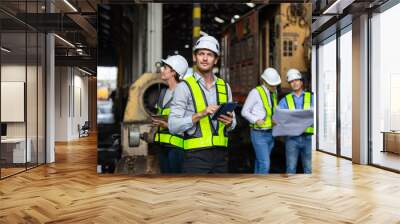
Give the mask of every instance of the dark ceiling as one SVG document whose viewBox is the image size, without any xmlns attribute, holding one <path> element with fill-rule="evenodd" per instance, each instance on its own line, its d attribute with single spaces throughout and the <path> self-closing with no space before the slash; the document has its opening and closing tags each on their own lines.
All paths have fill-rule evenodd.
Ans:
<svg viewBox="0 0 400 224">
<path fill-rule="evenodd" d="M 193 32 L 193 20 L 192 18 L 193 4 L 163 4 L 163 56 L 164 58 L 169 55 L 173 55 L 176 51 L 181 54 L 186 58 L 191 59 L 192 40 Z M 225 27 L 231 24 L 231 20 L 234 15 L 242 16 L 253 9 L 245 4 L 201 4 L 201 31 L 213 36 L 219 37 Z M 225 21 L 224 23 L 220 23 L 215 20 L 216 16 Z"/>
<path fill-rule="evenodd" d="M 108 62 L 115 64 L 117 52 L 113 44 L 117 42 L 123 46 L 127 45 L 135 31 L 130 28 L 134 15 L 138 13 L 133 6 L 137 3 L 160 2 L 165 3 L 180 3 L 178 4 L 163 4 L 163 57 L 174 54 L 176 51 L 191 60 L 192 27 L 192 13 L 193 5 L 186 0 L 77 0 L 67 0 L 77 11 L 75 11 L 61 0 L 50 1 L 54 9 L 51 14 L 44 0 L 28 1 L 0 0 L 0 21 L 2 32 L 18 33 L 25 29 L 36 30 L 40 32 L 54 32 L 74 44 L 75 49 L 56 37 L 56 62 L 60 65 L 67 64 L 72 62 L 95 69 L 97 62 L 97 48 L 100 46 L 109 51 L 100 58 L 108 58 Z M 231 0 L 202 0 L 201 30 L 211 35 L 219 36 L 224 27 L 230 24 L 231 18 L 235 15 L 241 16 L 253 9 L 244 4 L 250 1 L 235 1 L 234 5 Z M 294 0 L 290 2 L 313 2 L 313 23 L 323 17 L 322 12 L 336 0 Z M 349 10 L 354 13 L 371 7 L 371 4 L 380 5 L 387 0 L 355 0 Z M 313 37 L 318 35 L 342 16 L 339 15 L 334 17 L 328 22 L 313 31 Z M 289 1 L 275 0 L 258 0 L 250 2 L 272 4 Z M 224 23 L 219 23 L 214 20 L 215 15 L 224 20 Z M 83 49 L 83 55 L 77 54 L 76 48 Z M 111 10 L 108 4 L 112 4 L 115 9 Z M 103 15 L 97 18 L 98 10 Z"/>
</svg>

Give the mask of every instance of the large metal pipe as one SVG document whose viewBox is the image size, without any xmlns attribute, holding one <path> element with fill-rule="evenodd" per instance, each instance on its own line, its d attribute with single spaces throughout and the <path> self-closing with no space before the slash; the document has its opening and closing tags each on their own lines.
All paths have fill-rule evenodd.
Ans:
<svg viewBox="0 0 400 224">
<path fill-rule="evenodd" d="M 163 86 L 167 86 L 165 82 L 160 79 L 160 74 L 156 73 L 146 73 L 141 75 L 139 79 L 131 86 L 129 92 L 129 96 L 126 108 L 124 114 L 124 123 L 133 123 L 140 124 L 149 123 L 151 120 L 151 113 L 155 112 L 153 110 L 156 103 L 158 99 L 160 88 Z"/>
</svg>

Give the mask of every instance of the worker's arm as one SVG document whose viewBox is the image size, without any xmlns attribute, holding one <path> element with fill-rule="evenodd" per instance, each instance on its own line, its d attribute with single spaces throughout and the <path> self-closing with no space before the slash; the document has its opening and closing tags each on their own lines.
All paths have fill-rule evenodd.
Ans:
<svg viewBox="0 0 400 224">
<path fill-rule="evenodd" d="M 192 127 L 194 123 L 193 124 L 192 117 L 193 111 L 189 111 L 189 104 L 191 104 L 191 94 L 189 89 L 185 82 L 181 82 L 176 87 L 173 95 L 173 99 L 171 103 L 171 111 L 168 118 L 168 129 L 171 134 L 181 134 Z"/>
<path fill-rule="evenodd" d="M 259 98 L 260 97 L 256 89 L 252 89 L 248 95 L 242 109 L 241 114 L 245 119 L 249 121 L 249 123 L 254 124 L 255 124 L 258 119 L 259 121 L 259 117 L 252 114 L 251 112 L 253 108 L 257 103 L 257 101 Z"/>
</svg>

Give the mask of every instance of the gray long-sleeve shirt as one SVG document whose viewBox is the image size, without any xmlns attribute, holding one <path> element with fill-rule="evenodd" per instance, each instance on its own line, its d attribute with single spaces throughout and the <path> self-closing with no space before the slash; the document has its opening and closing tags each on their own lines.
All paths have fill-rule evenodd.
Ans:
<svg viewBox="0 0 400 224">
<path fill-rule="evenodd" d="M 168 121 L 168 126 L 170 133 L 174 134 L 183 135 L 184 132 L 186 132 L 190 135 L 200 136 L 200 132 L 199 128 L 196 133 L 196 125 L 192 121 L 192 115 L 196 113 L 191 92 L 189 88 L 186 83 L 182 82 L 177 85 L 177 86 L 174 92 L 173 99 L 171 103 L 171 110 Z M 203 91 L 207 101 L 207 105 L 217 105 L 217 97 L 216 86 L 215 84 L 218 77 L 214 76 L 214 80 L 212 85 L 210 89 L 207 89 L 204 78 L 195 72 L 194 76 L 199 83 L 201 88 Z M 232 102 L 232 95 L 231 90 L 229 85 L 227 83 L 228 98 L 228 102 Z M 233 130 L 236 125 L 235 113 L 232 125 L 226 130 L 228 131 Z M 212 120 L 212 124 L 215 130 L 217 128 L 218 122 L 217 120 Z"/>
<path fill-rule="evenodd" d="M 248 120 L 250 124 L 255 124 L 257 120 L 264 120 L 266 117 L 266 111 L 261 97 L 257 89 L 255 88 L 250 91 L 250 92 L 247 97 L 242 109 L 241 114 L 244 118 Z M 272 105 L 270 96 L 271 94 L 267 87 L 266 88 L 263 84 L 262 87 L 264 90 L 266 94 L 269 105 Z"/>
</svg>

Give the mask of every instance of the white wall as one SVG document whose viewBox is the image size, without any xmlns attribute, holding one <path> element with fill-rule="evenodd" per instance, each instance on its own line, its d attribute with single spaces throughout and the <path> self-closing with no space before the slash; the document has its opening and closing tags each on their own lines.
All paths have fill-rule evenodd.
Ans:
<svg viewBox="0 0 400 224">
<path fill-rule="evenodd" d="M 2 65 L 1 70 L 1 81 L 10 82 L 16 81 L 20 82 L 24 82 L 26 83 L 25 77 L 26 73 L 26 68 L 28 72 L 28 74 L 32 72 L 32 70 L 37 68 L 35 68 L 31 66 L 25 67 L 25 65 L 22 65 L 14 64 L 12 65 Z M 10 137 L 25 137 L 25 122 L 9 122 L 11 123 L 7 123 L 7 136 Z M 27 95 L 29 97 L 36 96 L 36 90 L 35 88 L 35 92 L 28 92 Z M 30 121 L 31 119 L 30 114 L 28 114 L 28 120 Z M 7 110 L 7 108 L 1 108 L 1 110 Z M 31 102 L 31 100 L 27 99 L 28 102 Z"/>
<path fill-rule="evenodd" d="M 74 106 L 72 116 L 73 114 L 72 125 L 72 134 L 73 138 L 75 138 L 79 136 L 77 125 L 78 127 L 78 124 L 82 126 L 86 120 L 87 122 L 88 120 L 88 79 L 87 77 L 83 77 L 75 73 L 74 78 L 74 84 L 73 82 L 74 88 L 73 96 L 74 102 Z"/>
<path fill-rule="evenodd" d="M 1 82 L 24 82 L 26 85 L 26 106 L 24 105 L 21 112 L 26 114 L 26 120 L 22 122 L 7 122 L 7 138 L 25 138 L 26 135 L 29 140 L 31 150 L 32 162 L 36 162 L 37 158 L 39 163 L 44 163 L 44 150 L 45 145 L 44 138 L 45 131 L 44 130 L 45 118 L 43 110 L 44 110 L 44 83 L 42 70 L 41 66 L 36 66 L 21 64 L 3 64 L 1 68 Z M 1 107 L 2 112 L 12 113 L 12 111 L 7 111 L 12 109 L 8 107 Z M 7 97 L 6 95 L 1 97 Z"/>
<path fill-rule="evenodd" d="M 68 141 L 68 120 L 69 114 L 68 110 L 69 104 L 68 105 L 69 95 L 68 97 L 69 89 L 69 84 L 68 67 L 56 67 L 55 70 L 55 141 Z"/>
<path fill-rule="evenodd" d="M 15 64 L 11 65 L 2 65 L 1 70 L 1 81 L 4 82 L 25 82 L 26 84 L 25 76 L 26 72 L 26 68 L 25 65 L 22 65 Z M 25 123 L 23 122 L 9 122 L 11 123 L 7 123 L 7 133 L 8 137 L 25 137 Z M 1 111 L 9 109 L 7 108 L 1 108 Z M 32 69 L 32 67 L 28 67 L 28 71 Z"/>
<path fill-rule="evenodd" d="M 88 78 L 81 72 L 78 69 L 70 67 L 56 67 L 56 80 L 55 87 L 56 85 L 55 98 L 55 124 L 56 126 L 55 141 L 70 141 L 79 138 L 78 125 L 83 125 L 88 119 Z"/>
<path fill-rule="evenodd" d="M 1 81 L 18 81 L 25 82 L 25 78 L 26 70 L 25 64 L 23 65 L 14 64 L 12 65 L 2 65 L 1 68 Z M 7 137 L 11 138 L 15 137 L 18 138 L 22 137 L 23 139 L 25 136 L 25 122 L 10 122 L 12 123 L 7 123 Z M 1 108 L 1 110 L 7 110 L 7 108 Z"/>
</svg>

